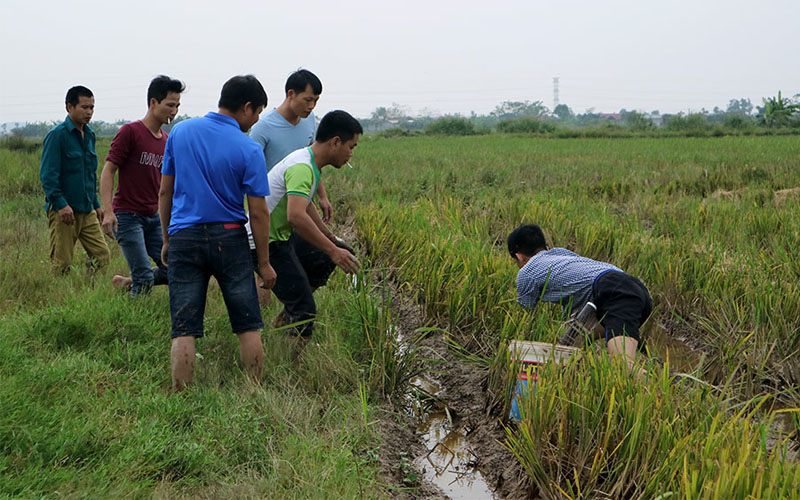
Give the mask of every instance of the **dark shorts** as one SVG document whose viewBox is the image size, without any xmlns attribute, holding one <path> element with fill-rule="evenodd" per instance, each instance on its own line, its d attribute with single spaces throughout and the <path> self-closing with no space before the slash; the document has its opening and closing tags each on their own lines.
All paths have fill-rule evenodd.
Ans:
<svg viewBox="0 0 800 500">
<path fill-rule="evenodd" d="M 183 336 L 203 337 L 203 320 L 209 277 L 214 276 L 218 283 L 226 305 L 233 332 L 237 334 L 261 329 L 263 325 L 255 284 L 253 279 L 249 245 L 245 229 L 241 224 L 203 224 L 184 229 L 170 236 L 168 251 L 168 271 L 170 308 L 172 320 L 172 338 Z"/>
<path fill-rule="evenodd" d="M 649 316 L 653 307 L 652 300 L 646 287 L 641 281 L 625 273 L 616 271 L 608 271 L 598 276 L 593 285 L 593 301 L 598 308 L 597 315 L 605 329 L 606 340 L 618 336 L 627 336 L 639 340 L 639 329 Z"/>
<path fill-rule="evenodd" d="M 316 306 L 313 296 L 313 291 L 326 284 L 330 275 L 336 267 L 332 260 L 323 252 L 293 232 L 289 240 L 282 242 L 273 242 L 269 244 L 270 263 L 277 275 L 277 279 L 272 291 L 278 299 L 284 306 L 284 311 L 290 323 L 308 321 L 297 327 L 293 333 L 303 336 L 311 336 L 313 332 L 313 319 L 316 314 Z"/>
</svg>

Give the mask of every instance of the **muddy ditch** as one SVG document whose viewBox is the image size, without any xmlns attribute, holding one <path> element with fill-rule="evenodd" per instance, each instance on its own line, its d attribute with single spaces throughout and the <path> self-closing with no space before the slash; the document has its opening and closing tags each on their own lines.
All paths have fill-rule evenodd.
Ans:
<svg viewBox="0 0 800 500">
<path fill-rule="evenodd" d="M 467 362 L 448 350 L 446 341 L 441 334 L 433 332 L 421 340 L 417 353 L 423 364 L 422 374 L 412 379 L 409 394 L 391 404 L 385 404 L 379 417 L 382 446 L 379 452 L 383 479 L 390 487 L 396 499 L 461 499 L 479 500 L 510 499 L 532 499 L 535 490 L 518 461 L 501 443 L 506 437 L 498 416 L 489 412 L 488 373 L 476 364 Z M 408 341 L 427 323 L 421 307 L 399 292 L 395 283 L 385 283 L 392 295 L 392 310 L 398 338 Z"/>
</svg>

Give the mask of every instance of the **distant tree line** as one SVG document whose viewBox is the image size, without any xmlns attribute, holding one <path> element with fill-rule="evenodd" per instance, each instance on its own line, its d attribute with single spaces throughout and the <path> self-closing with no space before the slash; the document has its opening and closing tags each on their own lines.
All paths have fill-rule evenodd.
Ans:
<svg viewBox="0 0 800 500">
<path fill-rule="evenodd" d="M 559 104 L 552 112 L 540 101 L 506 101 L 498 105 L 487 115 L 478 115 L 473 112 L 468 116 L 457 114 L 440 117 L 426 116 L 410 116 L 404 107 L 395 103 L 390 107 L 378 107 L 368 119 L 361 119 L 366 131 L 379 133 L 384 136 L 399 136 L 420 134 L 443 135 L 463 135 L 482 134 L 491 132 L 549 134 L 565 137 L 644 134 L 711 135 L 775 133 L 800 133 L 800 94 L 785 99 L 779 91 L 776 97 L 763 98 L 763 106 L 755 106 L 746 98 L 730 100 L 725 110 L 715 107 L 711 112 L 704 109 L 693 113 L 662 114 L 657 110 L 649 112 L 622 109 L 617 113 L 598 113 L 591 109 L 577 115 L 565 104 Z"/>
<path fill-rule="evenodd" d="M 800 93 L 786 99 L 779 90 L 777 96 L 764 98 L 761 106 L 755 106 L 746 98 L 730 100 L 725 110 L 715 106 L 710 112 L 704 109 L 693 113 L 662 114 L 657 110 L 649 112 L 622 109 L 617 113 L 598 113 L 591 109 L 576 115 L 567 104 L 559 104 L 551 111 L 540 101 L 505 101 L 499 104 L 487 115 L 479 115 L 473 112 L 467 116 L 459 114 L 437 116 L 426 110 L 414 117 L 407 108 L 397 103 L 376 108 L 369 117 L 360 120 L 367 133 L 379 133 L 384 136 L 400 136 L 421 134 L 444 135 L 468 135 L 494 132 L 511 133 L 554 134 L 559 136 L 624 135 L 632 133 L 651 134 L 719 135 L 751 133 L 800 133 Z M 26 124 L 12 129 L 7 135 L 26 138 L 41 138 L 58 122 L 39 122 Z M 113 123 L 92 120 L 91 125 L 98 136 L 114 136 L 125 121 L 121 120 Z M 163 127 L 168 131 L 177 123 L 191 117 L 180 114 L 170 125 Z"/>
<path fill-rule="evenodd" d="M 15 137 L 30 138 L 43 138 L 46 133 L 61 122 L 51 121 L 49 122 L 42 122 L 28 123 L 11 129 L 7 135 Z M 121 120 L 111 123 L 100 120 L 91 120 L 90 125 L 98 137 L 111 137 L 115 136 L 121 126 L 128 122 L 125 120 Z M 168 132 L 177 123 L 186 119 L 190 118 L 190 115 L 179 115 L 168 125 L 161 127 Z"/>
</svg>

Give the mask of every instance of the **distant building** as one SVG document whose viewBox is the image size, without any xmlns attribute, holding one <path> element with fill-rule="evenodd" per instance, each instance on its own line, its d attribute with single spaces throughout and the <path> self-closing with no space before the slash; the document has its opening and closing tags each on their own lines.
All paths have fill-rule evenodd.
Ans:
<svg viewBox="0 0 800 500">
<path fill-rule="evenodd" d="M 622 120 L 622 115 L 619 113 L 598 113 L 597 116 L 602 119 L 614 122 L 621 122 Z"/>
<path fill-rule="evenodd" d="M 406 130 L 412 130 L 421 128 L 421 125 L 415 125 L 415 119 L 408 117 L 403 117 L 401 118 L 375 119 L 376 118 L 363 118 L 359 120 L 366 133 L 372 133 L 390 129 L 400 128 Z"/>
<path fill-rule="evenodd" d="M 664 124 L 664 116 L 662 115 L 658 115 L 648 114 L 647 117 L 653 122 L 654 126 L 659 127 L 663 126 Z"/>
</svg>

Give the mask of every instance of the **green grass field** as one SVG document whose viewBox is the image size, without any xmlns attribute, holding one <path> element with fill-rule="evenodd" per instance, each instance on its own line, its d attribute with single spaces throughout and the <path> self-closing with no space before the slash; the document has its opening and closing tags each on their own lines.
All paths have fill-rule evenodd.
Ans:
<svg viewBox="0 0 800 500">
<path fill-rule="evenodd" d="M 83 250 L 76 246 L 75 268 L 69 276 L 54 278 L 49 271 L 46 221 L 38 178 L 38 153 L 26 154 L 0 149 L 3 181 L 0 196 L 0 290 L 0 374 L 0 497 L 5 498 L 338 498 L 383 498 L 386 490 L 377 483 L 377 451 L 378 445 L 370 406 L 382 399 L 383 383 L 368 372 L 371 351 L 363 335 L 363 309 L 375 308 L 370 295 L 357 291 L 343 274 L 335 273 L 328 287 L 319 291 L 320 317 L 316 338 L 319 345 L 308 347 L 304 357 L 293 363 L 281 331 L 264 332 L 266 364 L 261 385 L 248 381 L 238 367 L 238 348 L 218 289 L 212 281 L 205 324 L 206 337 L 198 342 L 197 383 L 185 394 L 173 395 L 169 389 L 169 310 L 167 288 L 159 287 L 149 296 L 133 301 L 110 285 L 112 274 L 128 272 L 116 242 L 111 242 L 112 264 L 92 278 L 83 270 Z M 267 324 L 278 311 L 277 302 L 263 312 Z M 109 142 L 97 145 L 103 158 Z"/>
<path fill-rule="evenodd" d="M 642 333 L 649 351 L 641 360 L 652 376 L 636 384 L 621 368 L 590 352 L 568 370 L 545 372 L 541 389 L 524 404 L 524 421 L 508 425 L 508 445 L 546 498 L 792 498 L 800 488 L 800 469 L 796 456 L 800 375 L 800 265 L 797 256 L 800 239 L 800 142 L 795 136 L 763 137 L 596 139 L 543 139 L 495 134 L 461 138 L 362 138 L 350 169 L 323 171 L 338 221 L 353 220 L 370 277 L 385 272 L 425 307 L 426 315 L 490 374 L 490 396 L 507 408 L 511 379 L 505 346 L 513 338 L 553 342 L 558 336 L 559 310 L 544 306 L 532 314 L 515 304 L 515 266 L 505 250 L 505 235 L 522 221 L 540 223 L 553 244 L 614 264 L 642 279 L 650 289 L 657 309 Z M 90 498 L 101 497 L 384 498 L 392 495 L 379 478 L 376 456 L 382 452 L 373 421 L 379 403 L 402 390 L 415 365 L 389 336 L 391 317 L 370 285 L 355 285 L 338 271 L 320 294 L 318 341 L 301 360 L 292 363 L 277 331 L 264 332 L 267 361 L 262 384 L 249 383 L 236 366 L 237 349 L 218 290 L 211 288 L 195 386 L 183 395 L 169 393 L 169 312 L 166 288 L 135 302 L 111 289 L 110 277 L 127 269 L 113 241 L 111 265 L 91 278 L 81 268 L 82 250 L 76 251 L 76 269 L 67 277 L 53 278 L 49 272 L 46 222 L 38 176 L 39 154 L 0 150 L 0 374 L 0 496 L 27 498 Z M 687 340 L 690 356 L 673 349 L 676 336 Z M 263 311 L 267 321 L 278 311 L 275 304 Z M 102 141 L 97 150 L 103 159 L 109 143 Z M 671 367 L 690 376 L 671 378 Z"/>
</svg>

